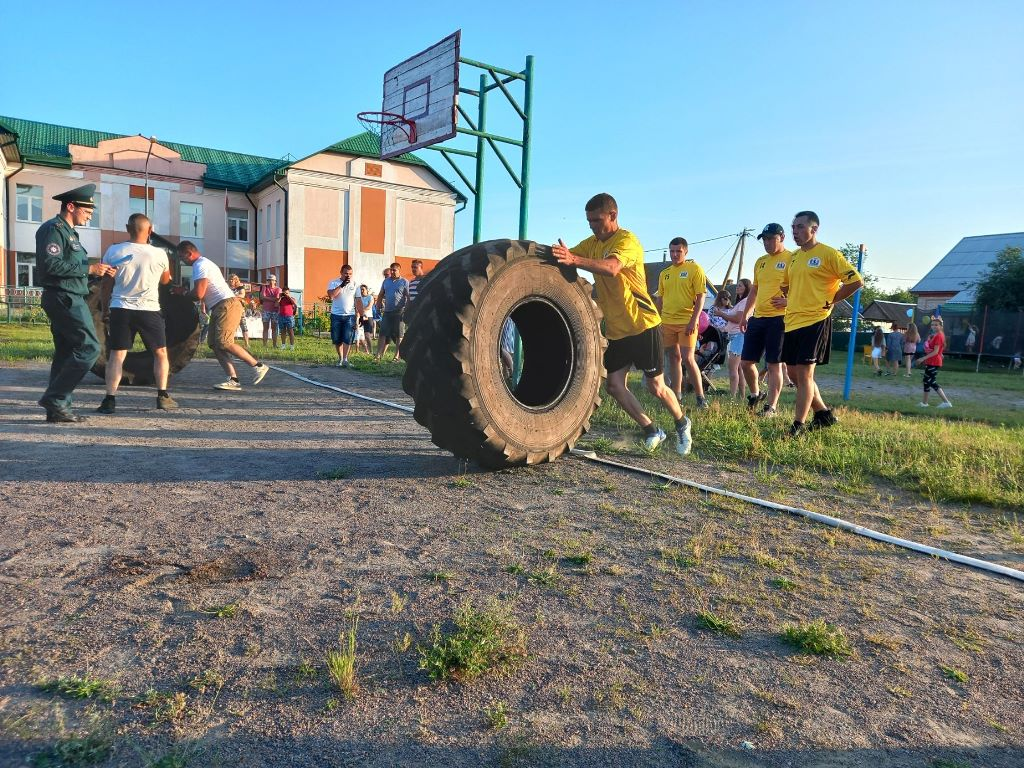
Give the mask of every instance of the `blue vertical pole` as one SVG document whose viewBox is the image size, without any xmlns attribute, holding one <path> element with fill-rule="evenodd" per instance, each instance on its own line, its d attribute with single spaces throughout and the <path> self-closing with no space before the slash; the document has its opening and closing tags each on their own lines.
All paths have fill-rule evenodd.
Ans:
<svg viewBox="0 0 1024 768">
<path fill-rule="evenodd" d="M 526 59 L 525 78 L 525 85 L 523 133 L 519 230 L 519 239 L 527 239 L 528 213 L 530 178 L 530 163 L 532 132 L 534 60 L 533 55 L 528 55 Z"/>
<path fill-rule="evenodd" d="M 856 348 L 856 336 L 858 325 L 858 320 L 860 305 L 861 292 L 859 288 L 853 298 L 853 305 L 848 353 L 844 384 L 843 397 L 844 401 L 849 401 L 851 392 L 852 377 Z M 858 252 L 857 266 L 858 272 L 861 272 L 865 250 L 864 244 L 860 244 Z"/>
</svg>

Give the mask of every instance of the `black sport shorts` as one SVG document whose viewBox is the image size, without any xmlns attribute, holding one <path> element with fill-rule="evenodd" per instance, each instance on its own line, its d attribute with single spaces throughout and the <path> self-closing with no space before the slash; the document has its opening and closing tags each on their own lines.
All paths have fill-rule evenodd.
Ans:
<svg viewBox="0 0 1024 768">
<path fill-rule="evenodd" d="M 778 364 L 781 359 L 784 334 L 784 316 L 761 318 L 756 317 L 749 319 L 743 341 L 742 360 L 757 363 L 763 354 L 768 364 Z"/>
<path fill-rule="evenodd" d="M 604 366 L 609 373 L 634 366 L 641 371 L 649 378 L 653 378 L 663 373 L 663 358 L 661 326 L 659 325 L 638 334 L 609 342 L 604 355 Z"/>
<path fill-rule="evenodd" d="M 166 336 L 164 319 L 159 311 L 135 310 L 111 307 L 108 326 L 108 350 L 130 350 L 133 345 L 136 332 L 140 335 L 147 349 L 152 350 L 166 346 Z"/>
<path fill-rule="evenodd" d="M 828 364 L 830 356 L 831 336 L 831 317 L 820 322 L 785 333 L 783 342 L 782 361 L 788 365 Z"/>
</svg>

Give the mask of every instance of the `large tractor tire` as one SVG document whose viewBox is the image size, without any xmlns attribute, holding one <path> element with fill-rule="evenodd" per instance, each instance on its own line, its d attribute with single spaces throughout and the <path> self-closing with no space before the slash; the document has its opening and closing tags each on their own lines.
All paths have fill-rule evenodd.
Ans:
<svg viewBox="0 0 1024 768">
<path fill-rule="evenodd" d="M 170 373 L 174 374 L 182 370 L 191 360 L 197 348 L 200 331 L 198 313 L 194 303 L 189 297 L 172 294 L 165 285 L 160 291 L 160 304 L 165 326 Z M 107 345 L 107 326 L 109 318 L 109 304 L 113 280 L 108 278 L 93 282 L 87 301 L 91 311 L 101 349 L 99 357 L 91 370 L 97 377 L 104 378 L 108 354 Z M 153 370 L 154 357 L 148 350 L 128 352 L 123 366 L 122 385 L 155 386 Z"/>
<path fill-rule="evenodd" d="M 588 428 L 591 416 L 600 403 L 600 387 L 604 377 L 603 352 L 606 342 L 600 330 L 601 314 L 592 297 L 592 286 L 571 269 L 557 264 L 549 247 L 529 241 L 493 240 L 464 248 L 443 259 L 422 282 L 409 314 L 401 354 L 407 365 L 402 387 L 415 399 L 415 419 L 429 430 L 436 446 L 492 469 L 551 461 L 569 450 Z M 521 343 L 514 375 L 510 376 L 500 357 L 504 323 L 511 319 Z"/>
</svg>

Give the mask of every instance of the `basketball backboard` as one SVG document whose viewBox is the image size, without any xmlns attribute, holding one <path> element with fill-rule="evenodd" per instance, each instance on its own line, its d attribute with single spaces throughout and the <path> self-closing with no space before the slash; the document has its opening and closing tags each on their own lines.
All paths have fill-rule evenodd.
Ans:
<svg viewBox="0 0 1024 768">
<path fill-rule="evenodd" d="M 385 159 L 453 138 L 456 134 L 456 120 L 459 83 L 460 30 L 386 71 L 384 75 L 382 112 L 401 116 L 416 123 L 412 138 L 404 130 L 383 130 L 381 136 L 381 158 Z"/>
</svg>

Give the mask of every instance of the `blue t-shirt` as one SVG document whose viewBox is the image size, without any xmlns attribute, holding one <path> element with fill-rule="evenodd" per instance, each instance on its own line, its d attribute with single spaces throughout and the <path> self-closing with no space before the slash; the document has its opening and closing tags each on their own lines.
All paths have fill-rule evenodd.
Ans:
<svg viewBox="0 0 1024 768">
<path fill-rule="evenodd" d="M 403 278 L 388 278 L 382 282 L 381 291 L 385 294 L 384 307 L 384 312 L 390 312 L 403 310 L 409 301 L 409 283 Z"/>
</svg>

